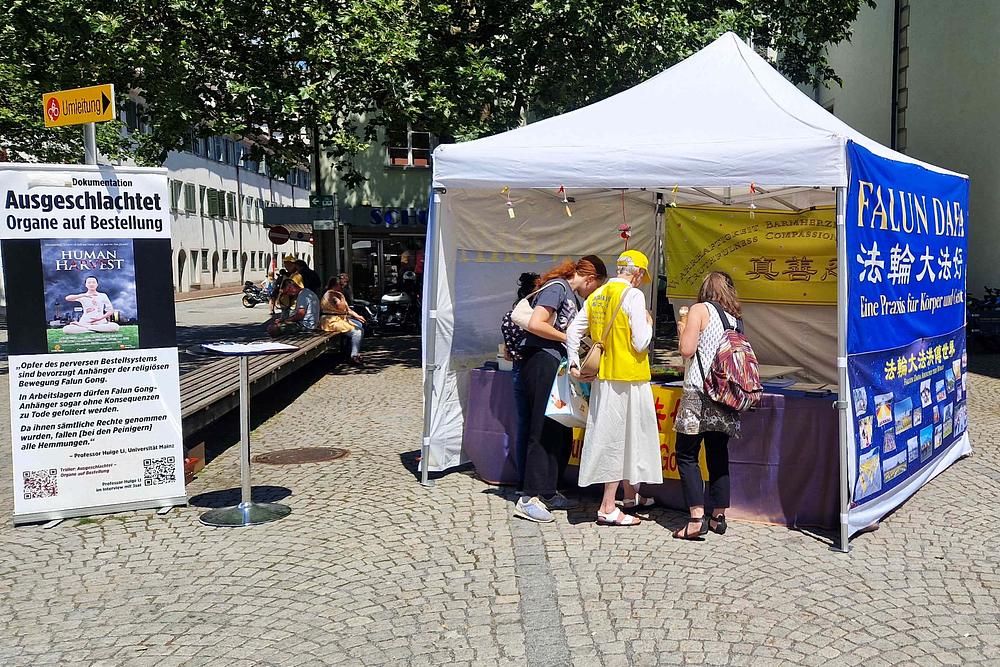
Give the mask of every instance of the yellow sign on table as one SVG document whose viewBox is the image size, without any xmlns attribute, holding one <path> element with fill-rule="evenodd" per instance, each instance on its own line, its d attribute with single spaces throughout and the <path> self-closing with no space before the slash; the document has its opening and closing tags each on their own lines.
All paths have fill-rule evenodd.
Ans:
<svg viewBox="0 0 1000 667">
<path fill-rule="evenodd" d="M 114 89 L 112 83 L 43 94 L 42 101 L 45 127 L 56 127 L 114 120 L 116 116 Z"/>
<path fill-rule="evenodd" d="M 787 211 L 679 207 L 668 209 L 666 224 L 666 270 L 668 277 L 668 297 L 696 299 L 703 276 L 712 270 L 723 271 L 732 276 L 740 301 L 791 304 L 834 305 L 837 301 L 837 262 L 835 208 L 829 207 L 800 212 Z"/>
<path fill-rule="evenodd" d="M 676 456 L 676 433 L 673 428 L 682 394 L 681 387 L 670 387 L 653 384 L 651 385 L 657 417 L 662 470 L 664 479 L 679 479 Z M 574 465 L 579 465 L 584 436 L 584 429 L 573 429 L 573 442 L 569 464 Z M 707 481 L 708 477 L 704 446 L 700 452 L 699 460 L 703 479 Z"/>
</svg>

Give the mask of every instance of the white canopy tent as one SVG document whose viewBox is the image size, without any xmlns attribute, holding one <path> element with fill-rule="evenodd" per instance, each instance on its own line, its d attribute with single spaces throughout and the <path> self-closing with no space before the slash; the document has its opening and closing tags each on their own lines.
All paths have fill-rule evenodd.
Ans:
<svg viewBox="0 0 1000 667">
<path fill-rule="evenodd" d="M 512 290 L 490 283 L 477 290 L 463 264 L 508 253 L 510 268 L 536 259 L 596 253 L 613 259 L 622 243 L 611 232 L 624 218 L 634 226 L 633 246 L 658 260 L 664 196 L 680 205 L 746 206 L 752 197 L 760 208 L 797 210 L 837 204 L 838 231 L 843 227 L 848 176 L 847 141 L 853 141 L 880 156 L 947 174 L 954 173 L 927 165 L 878 144 L 844 124 L 795 87 L 735 35 L 728 32 L 706 48 L 651 79 L 617 95 L 575 111 L 480 140 L 438 147 L 434 154 L 434 191 L 425 278 L 425 413 L 422 476 L 460 464 L 464 409 L 464 375 L 497 347 L 499 314 L 509 307 Z M 845 391 L 845 309 L 830 307 L 792 314 L 792 326 L 769 334 L 749 329 L 760 356 L 773 364 L 796 359 Z M 572 218 L 563 213 L 560 186 L 574 198 Z M 756 304 L 758 321 L 774 320 L 767 304 Z M 842 497 L 847 499 L 847 455 L 842 453 Z M 845 249 L 838 233 L 838 263 L 845 265 Z M 840 304 L 845 302 L 846 277 L 839 279 Z M 508 218 L 507 187 L 516 218 Z M 841 432 L 848 428 L 842 409 Z"/>
</svg>

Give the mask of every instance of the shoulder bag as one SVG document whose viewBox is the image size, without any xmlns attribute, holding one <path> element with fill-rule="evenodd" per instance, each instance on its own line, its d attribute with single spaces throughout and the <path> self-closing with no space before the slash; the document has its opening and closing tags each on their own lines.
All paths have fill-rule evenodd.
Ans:
<svg viewBox="0 0 1000 667">
<path fill-rule="evenodd" d="M 623 291 L 618 304 L 612 315 L 607 322 L 600 341 L 595 341 L 593 345 L 582 359 L 580 367 L 580 375 L 585 378 L 596 378 L 600 368 L 600 364 L 606 342 L 611 330 L 613 324 L 624 303 L 624 299 L 630 288 Z"/>
<path fill-rule="evenodd" d="M 529 322 L 534 308 L 531 303 L 531 298 L 538 294 L 547 287 L 553 284 L 567 281 L 557 278 L 546 283 L 536 290 L 522 298 L 515 306 L 511 312 L 510 318 L 514 324 L 527 331 Z M 553 324 L 557 313 L 553 312 L 548 323 Z"/>
</svg>

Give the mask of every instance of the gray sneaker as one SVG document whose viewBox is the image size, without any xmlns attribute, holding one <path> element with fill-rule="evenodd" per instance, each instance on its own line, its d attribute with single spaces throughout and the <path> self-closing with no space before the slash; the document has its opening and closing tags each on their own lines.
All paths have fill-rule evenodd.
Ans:
<svg viewBox="0 0 1000 667">
<path fill-rule="evenodd" d="M 547 510 L 538 497 L 521 497 L 516 503 L 514 511 L 515 515 L 534 522 L 542 523 L 546 523 L 554 521 L 552 514 Z"/>
<path fill-rule="evenodd" d="M 540 498 L 541 502 L 550 510 L 571 510 L 577 508 L 579 505 L 578 501 L 572 500 L 557 492 L 555 495 L 548 499 Z"/>
</svg>

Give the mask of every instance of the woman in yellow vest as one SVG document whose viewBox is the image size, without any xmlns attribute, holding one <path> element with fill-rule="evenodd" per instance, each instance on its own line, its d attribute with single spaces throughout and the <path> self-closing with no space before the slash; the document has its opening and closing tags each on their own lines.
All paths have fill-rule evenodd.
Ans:
<svg viewBox="0 0 1000 667">
<path fill-rule="evenodd" d="M 638 517 L 623 513 L 615 504 L 619 484 L 624 484 L 624 503 L 626 507 L 652 506 L 652 499 L 639 497 L 635 485 L 641 483 L 662 483 L 662 473 L 657 422 L 650 382 L 648 350 L 653 334 L 652 318 L 646 309 L 644 295 L 637 287 L 642 283 L 649 283 L 648 260 L 641 252 L 630 250 L 620 254 L 617 263 L 617 277 L 609 281 L 591 295 L 567 331 L 567 345 L 571 374 L 580 380 L 578 351 L 581 338 L 588 334 L 593 341 L 605 341 L 598 377 L 594 380 L 580 465 L 579 482 L 580 487 L 604 482 L 603 499 L 597 515 L 598 525 L 631 526 L 640 524 Z"/>
</svg>

